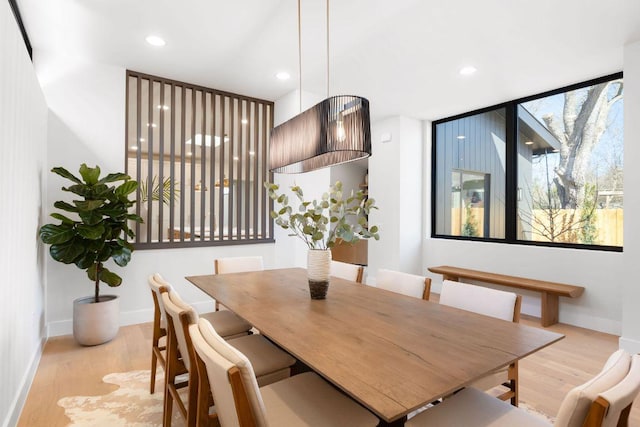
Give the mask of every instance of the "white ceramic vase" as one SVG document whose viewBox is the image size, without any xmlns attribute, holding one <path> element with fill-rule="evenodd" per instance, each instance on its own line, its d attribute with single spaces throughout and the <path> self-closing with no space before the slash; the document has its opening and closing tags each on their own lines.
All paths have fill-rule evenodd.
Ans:
<svg viewBox="0 0 640 427">
<path fill-rule="evenodd" d="M 119 329 L 119 300 L 117 295 L 101 295 L 97 303 L 94 302 L 94 296 L 84 297 L 74 300 L 73 307 L 73 331 L 74 339 L 80 344 L 86 346 L 91 346 L 101 344 L 109 341 L 115 337 Z"/>
<path fill-rule="evenodd" d="M 309 284 L 311 299 L 325 299 L 328 290 L 331 261 L 331 250 L 311 249 L 308 250 L 307 263 L 307 272 Z"/>
</svg>

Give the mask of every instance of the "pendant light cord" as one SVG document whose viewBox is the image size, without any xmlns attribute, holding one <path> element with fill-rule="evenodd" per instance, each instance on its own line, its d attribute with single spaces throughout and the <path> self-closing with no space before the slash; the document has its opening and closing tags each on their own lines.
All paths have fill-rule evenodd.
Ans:
<svg viewBox="0 0 640 427">
<path fill-rule="evenodd" d="M 298 45 L 299 79 L 299 112 L 302 112 L 302 75 L 301 42 L 301 0 L 298 0 L 297 5 L 298 5 L 297 9 L 298 13 Z"/>
<path fill-rule="evenodd" d="M 329 73 L 330 67 L 329 42 L 329 0 L 326 0 L 326 64 L 327 68 L 326 72 L 327 76 L 327 99 L 330 95 L 330 82 L 329 78 L 330 72 Z"/>
<path fill-rule="evenodd" d="M 302 112 L 302 62 L 301 39 L 301 0 L 297 0 L 297 10 L 298 14 L 297 18 L 298 22 L 298 43 L 299 89 L 299 111 Z M 326 0 L 326 79 L 327 77 L 326 83 L 327 99 L 330 94 L 330 57 L 329 48 L 330 44 L 329 31 L 329 0 Z"/>
</svg>

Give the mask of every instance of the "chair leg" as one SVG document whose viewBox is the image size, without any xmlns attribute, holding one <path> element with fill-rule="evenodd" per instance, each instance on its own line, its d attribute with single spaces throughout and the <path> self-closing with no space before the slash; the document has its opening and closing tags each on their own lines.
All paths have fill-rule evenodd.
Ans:
<svg viewBox="0 0 640 427">
<path fill-rule="evenodd" d="M 155 389 L 156 376 L 157 362 L 157 357 L 155 352 L 152 348 L 151 366 L 150 385 L 150 393 L 154 395 Z"/>
<path fill-rule="evenodd" d="M 164 398 L 164 408 L 163 427 L 170 427 L 171 425 L 172 414 L 173 404 L 173 400 L 172 395 L 168 387 L 165 387 Z"/>
</svg>

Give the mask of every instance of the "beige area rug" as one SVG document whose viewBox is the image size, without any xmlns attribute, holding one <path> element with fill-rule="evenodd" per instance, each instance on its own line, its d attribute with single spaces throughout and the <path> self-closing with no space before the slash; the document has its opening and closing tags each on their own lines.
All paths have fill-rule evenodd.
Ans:
<svg viewBox="0 0 640 427">
<path fill-rule="evenodd" d="M 71 419 L 69 426 L 121 427 L 149 427 L 162 425 L 163 399 L 162 385 L 164 380 L 164 376 L 160 368 L 156 380 L 156 391 L 153 395 L 149 393 L 150 370 L 142 370 L 109 374 L 103 377 L 103 382 L 118 385 L 119 389 L 105 395 L 97 396 L 80 396 L 66 397 L 59 400 L 57 404 L 65 409 L 65 415 Z M 185 423 L 176 406 L 174 404 L 172 426 L 183 427 Z"/>
<path fill-rule="evenodd" d="M 156 381 L 156 391 L 153 395 L 149 393 L 149 386 L 150 370 L 139 370 L 122 373 L 112 373 L 103 377 L 103 382 L 118 385 L 119 389 L 105 395 L 97 396 L 80 396 L 66 397 L 59 400 L 57 404 L 65 409 L 65 415 L 71 419 L 69 426 L 85 427 L 150 427 L 162 425 L 163 400 L 162 386 L 163 380 L 163 373 L 159 371 Z M 519 407 L 551 423 L 555 420 L 524 402 L 521 402 Z M 172 427 L 184 427 L 185 423 L 178 410 L 174 405 Z M 409 415 L 411 416 L 428 408 L 424 408 Z"/>
<path fill-rule="evenodd" d="M 533 415 L 534 415 L 542 419 L 547 421 L 552 426 L 555 422 L 555 417 L 550 416 L 540 411 L 539 411 L 530 405 L 525 402 L 520 401 L 519 406 L 520 408 L 525 410 Z"/>
</svg>

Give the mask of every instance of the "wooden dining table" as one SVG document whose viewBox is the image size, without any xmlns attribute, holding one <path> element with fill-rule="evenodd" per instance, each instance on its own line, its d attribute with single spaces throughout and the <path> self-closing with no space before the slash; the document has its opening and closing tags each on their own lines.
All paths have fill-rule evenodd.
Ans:
<svg viewBox="0 0 640 427">
<path fill-rule="evenodd" d="M 563 338 L 561 334 L 480 315 L 338 278 L 332 276 L 326 300 L 310 300 L 306 269 L 293 268 L 215 275 L 189 276 L 187 280 L 249 322 L 264 335 L 382 419 L 381 425 L 402 425 L 408 413 L 452 393 L 498 368 L 506 366 Z"/>
</svg>

